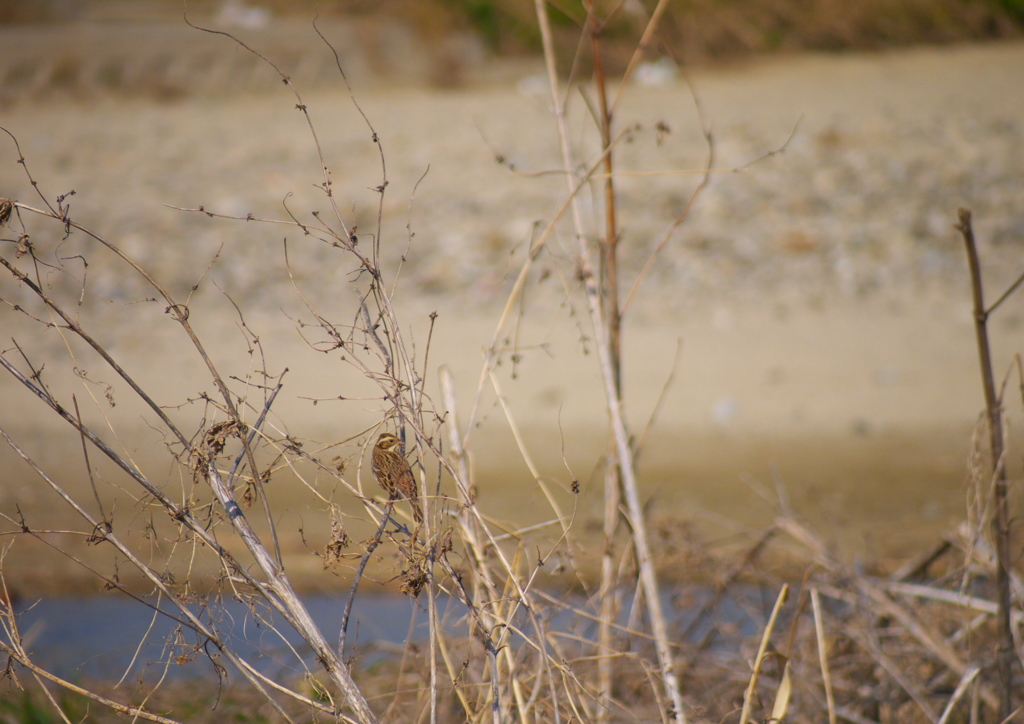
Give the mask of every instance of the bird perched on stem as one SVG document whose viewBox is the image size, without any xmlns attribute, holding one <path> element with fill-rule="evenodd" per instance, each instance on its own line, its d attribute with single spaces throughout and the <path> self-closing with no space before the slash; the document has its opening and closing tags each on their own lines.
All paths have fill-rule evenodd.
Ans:
<svg viewBox="0 0 1024 724">
<path fill-rule="evenodd" d="M 416 523 L 422 523 L 423 516 L 416 483 L 408 462 L 401 450 L 401 440 L 393 433 L 383 432 L 379 437 L 372 451 L 372 470 L 375 478 L 388 495 L 390 501 L 403 497 L 410 501 Z"/>
</svg>

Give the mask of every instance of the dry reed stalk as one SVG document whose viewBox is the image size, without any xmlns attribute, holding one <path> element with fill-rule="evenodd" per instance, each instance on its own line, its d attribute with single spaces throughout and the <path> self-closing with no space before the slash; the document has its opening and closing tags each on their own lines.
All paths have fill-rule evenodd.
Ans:
<svg viewBox="0 0 1024 724">
<path fill-rule="evenodd" d="M 828 659 L 828 643 L 825 637 L 819 591 L 811 587 L 811 597 L 815 628 L 819 663 L 826 699 L 829 724 L 836 724 L 836 710 Z"/>
<path fill-rule="evenodd" d="M 938 721 L 938 724 L 947 724 L 952 716 L 956 705 L 966 692 L 970 686 L 975 680 L 981 671 L 981 667 L 977 666 L 971 666 L 963 675 L 957 685 Z"/>
<path fill-rule="evenodd" d="M 738 724 L 748 724 L 755 691 L 771 637 L 779 614 L 787 599 L 789 589 L 788 584 L 783 584 L 763 633 L 752 667 L 752 672 L 743 697 L 743 706 Z"/>
<path fill-rule="evenodd" d="M 985 307 L 981 269 L 969 209 L 962 208 L 958 210 L 959 223 L 954 227 L 960 231 L 965 243 L 970 273 L 976 338 L 984 393 L 993 471 L 992 493 L 995 512 L 992 521 L 992 534 L 996 550 L 996 572 L 999 638 L 999 648 L 997 654 L 997 669 L 1000 680 L 1000 713 L 1005 720 L 1011 716 L 1013 708 L 1013 681 L 1014 653 L 1013 632 L 1010 619 L 1011 602 L 1010 579 L 1012 564 L 1010 545 L 1011 529 L 1008 496 L 1008 484 L 1005 467 L 1002 401 L 996 390 L 987 326 L 987 318 L 1014 290 L 1024 278 L 1020 277 L 991 307 Z"/>
<path fill-rule="evenodd" d="M 572 219 L 580 252 L 578 258 L 605 390 L 606 403 L 618 470 L 629 515 L 632 541 L 637 554 L 640 577 L 655 638 L 655 645 L 666 696 L 671 703 L 670 717 L 685 722 L 686 716 L 669 641 L 666 623 L 635 477 L 633 454 L 625 426 L 618 382 L 619 365 L 614 356 L 613 346 L 617 340 L 617 331 L 610 331 L 606 308 L 609 301 L 604 295 L 592 265 L 579 206 L 575 201 L 573 163 L 570 152 L 563 99 L 559 90 L 560 85 L 555 67 L 554 47 L 544 0 L 535 0 L 535 8 L 540 28 L 555 121 L 568 190 L 572 196 Z M 605 159 L 612 150 L 607 131 L 602 149 Z M 614 315 L 620 314 L 617 306 Z"/>
<path fill-rule="evenodd" d="M 903 582 L 883 582 L 878 585 L 885 590 L 911 597 L 940 601 L 957 607 L 975 610 L 988 615 L 998 615 L 998 603 L 960 592 L 944 590 L 925 585 L 904 583 Z M 1015 628 L 1024 622 L 1024 612 L 1013 610 L 1011 614 L 1011 621 Z"/>
<path fill-rule="evenodd" d="M 473 580 L 475 600 L 486 599 L 494 603 L 502 600 L 503 594 L 499 590 L 491 568 L 487 563 L 485 550 L 491 545 L 498 548 L 492 537 L 489 543 L 485 540 L 488 536 L 484 522 L 477 511 L 474 497 L 470 491 L 471 480 L 468 454 L 464 448 L 458 418 L 454 387 L 449 368 L 441 367 L 440 373 L 443 401 L 449 420 L 449 443 L 452 451 L 449 458 L 453 465 L 454 480 L 460 496 L 460 512 L 458 519 L 463 536 L 471 551 L 475 574 Z M 511 675 L 516 669 L 510 648 L 496 646 L 491 641 L 490 632 L 503 625 L 503 619 L 491 614 L 489 607 L 474 608 L 475 615 L 479 617 L 481 629 L 487 633 L 483 640 L 488 653 L 492 673 L 491 682 L 492 705 L 491 710 L 493 721 L 497 724 L 509 715 L 508 705 L 503 703 L 500 686 L 498 654 L 502 652 Z M 522 705 L 521 696 L 517 696 L 518 703 Z"/>
<path fill-rule="evenodd" d="M 615 396 L 622 402 L 622 311 L 619 300 L 618 257 L 619 230 L 616 218 L 616 199 L 611 138 L 612 121 L 609 108 L 600 37 L 599 20 L 595 12 L 593 0 L 585 0 L 586 22 L 583 34 L 589 38 L 594 69 L 594 80 L 598 94 L 597 118 L 601 149 L 606 151 L 603 158 L 603 191 L 605 215 L 605 227 L 602 248 L 603 255 L 602 264 L 601 294 L 608 331 L 610 371 Z M 622 475 L 616 450 L 614 434 L 609 431 L 608 452 L 604 467 L 604 499 L 603 546 L 600 589 L 601 617 L 599 632 L 599 689 L 601 693 L 598 722 L 605 723 L 611 708 L 612 672 L 610 655 L 614 649 L 611 625 L 619 613 L 615 592 L 616 584 L 613 563 L 615 537 L 620 518 L 619 509 L 622 485 Z"/>
<path fill-rule="evenodd" d="M 601 697 L 598 710 L 598 722 L 607 722 L 612 706 L 613 654 L 616 648 L 613 623 L 617 620 L 620 610 L 619 596 L 617 590 L 614 542 L 620 516 L 621 487 L 618 474 L 609 477 L 610 473 L 606 472 L 602 531 L 601 581 L 598 593 L 600 604 L 600 616 L 598 646 L 599 661 L 598 680 L 598 688 Z M 613 467 L 610 459 L 606 464 L 606 471 Z"/>
</svg>

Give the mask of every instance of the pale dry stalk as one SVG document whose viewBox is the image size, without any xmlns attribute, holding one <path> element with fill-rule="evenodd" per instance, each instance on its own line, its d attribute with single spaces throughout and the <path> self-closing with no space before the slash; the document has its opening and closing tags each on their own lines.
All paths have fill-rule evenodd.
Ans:
<svg viewBox="0 0 1024 724">
<path fill-rule="evenodd" d="M 260 590 L 262 594 L 282 614 L 313 650 L 317 660 L 343 694 L 361 722 L 372 724 L 377 721 L 364 696 L 352 678 L 347 666 L 338 657 L 313 620 L 282 569 L 266 549 L 244 515 L 231 490 L 222 480 L 212 459 L 206 469 L 207 480 L 226 513 L 231 524 L 267 578 Z"/>
<path fill-rule="evenodd" d="M 829 724 L 836 724 L 837 718 L 831 675 L 828 663 L 828 642 L 825 636 L 822 610 L 820 602 L 820 595 L 817 588 L 811 588 L 811 594 L 812 608 L 814 619 L 818 657 L 827 704 Z"/>
<path fill-rule="evenodd" d="M 748 724 L 751 708 L 754 698 L 754 693 L 775 624 L 782 607 L 785 603 L 788 595 L 788 584 L 783 584 L 764 631 L 753 665 L 753 669 L 743 699 L 743 706 L 738 724 Z"/>
<path fill-rule="evenodd" d="M 674 663 L 642 506 L 639 496 L 632 450 L 617 385 L 617 364 L 613 358 L 603 298 L 591 260 L 580 209 L 573 195 L 572 216 L 579 247 L 579 262 L 603 380 L 607 409 L 624 496 L 626 500 L 632 539 L 655 641 L 655 647 L 666 696 L 671 703 L 673 717 L 685 723 L 686 716 Z M 569 191 L 573 192 L 574 169 L 565 122 L 565 110 L 556 69 L 553 41 L 544 0 L 535 0 L 535 7 L 541 32 L 548 78 L 565 174 Z"/>
</svg>

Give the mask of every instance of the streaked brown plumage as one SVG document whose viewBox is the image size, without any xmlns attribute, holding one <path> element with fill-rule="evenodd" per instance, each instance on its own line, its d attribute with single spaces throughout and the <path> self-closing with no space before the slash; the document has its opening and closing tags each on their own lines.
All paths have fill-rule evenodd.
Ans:
<svg viewBox="0 0 1024 724">
<path fill-rule="evenodd" d="M 411 503 L 415 520 L 419 524 L 423 519 L 416 483 L 408 462 L 401 450 L 401 440 L 392 433 L 384 432 L 379 437 L 372 451 L 372 471 L 377 481 L 392 500 L 402 497 L 407 498 Z"/>
</svg>

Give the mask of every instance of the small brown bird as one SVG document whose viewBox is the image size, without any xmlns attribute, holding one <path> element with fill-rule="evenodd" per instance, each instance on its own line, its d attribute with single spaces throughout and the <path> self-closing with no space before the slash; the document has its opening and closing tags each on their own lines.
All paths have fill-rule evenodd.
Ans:
<svg viewBox="0 0 1024 724">
<path fill-rule="evenodd" d="M 401 450 L 401 440 L 392 433 L 384 432 L 379 437 L 372 451 L 372 470 L 375 478 L 388 495 L 391 501 L 403 497 L 407 498 L 412 506 L 415 521 L 420 524 L 423 519 L 416 483 L 408 462 Z"/>
</svg>

